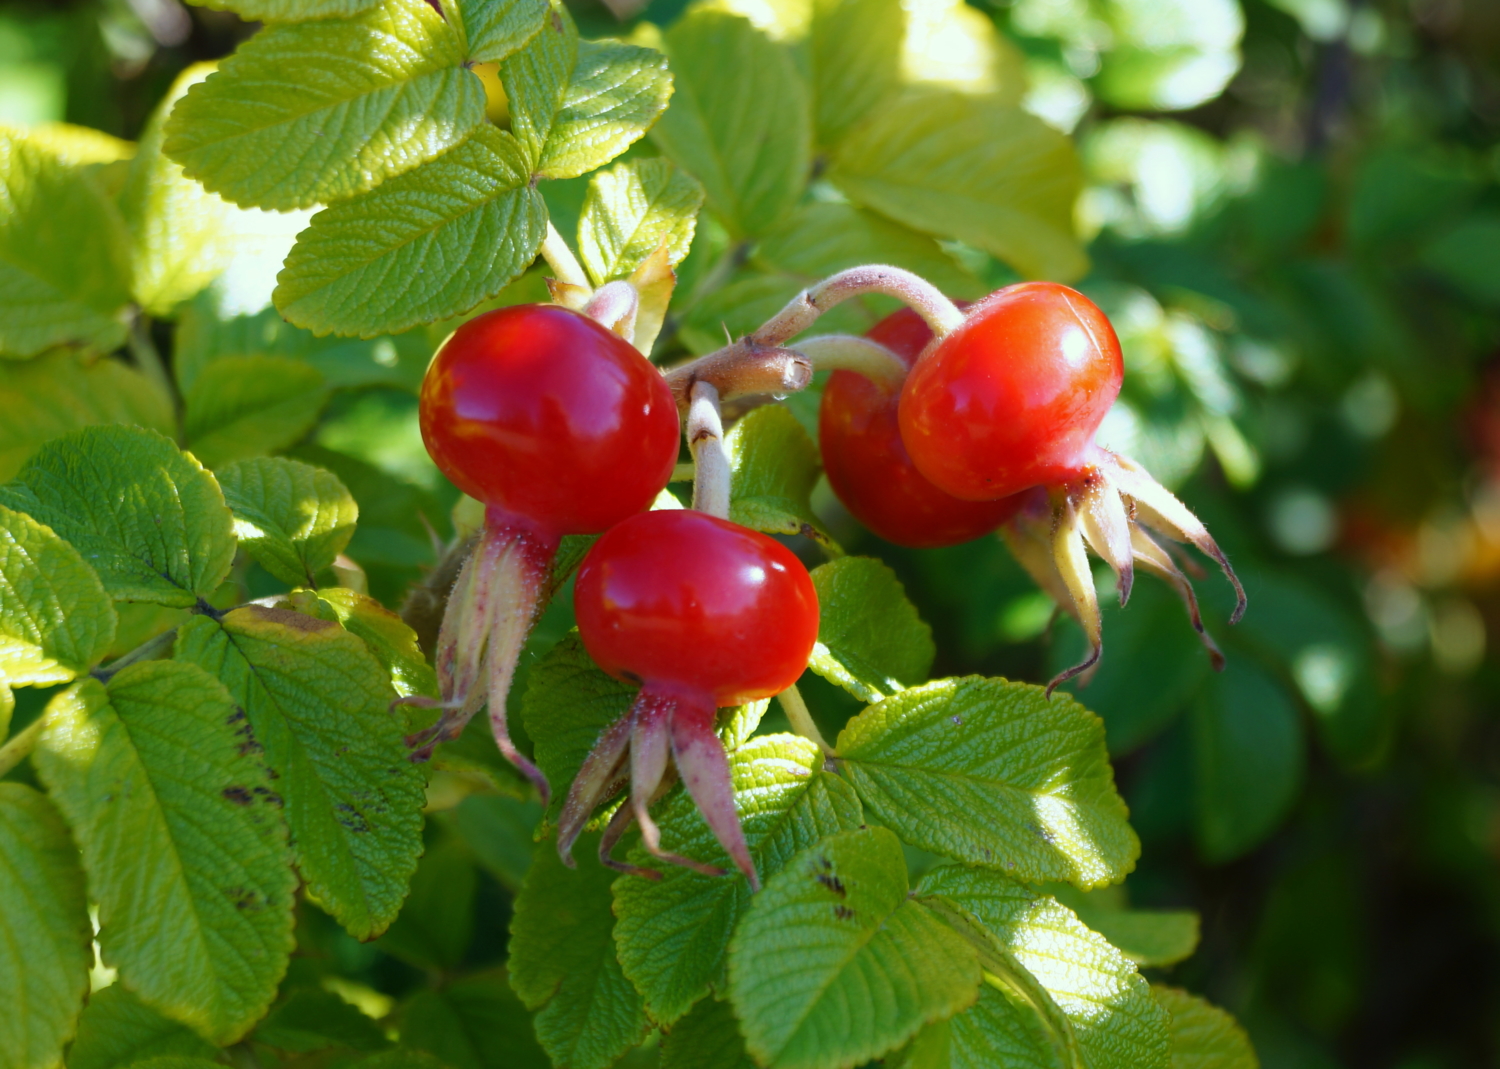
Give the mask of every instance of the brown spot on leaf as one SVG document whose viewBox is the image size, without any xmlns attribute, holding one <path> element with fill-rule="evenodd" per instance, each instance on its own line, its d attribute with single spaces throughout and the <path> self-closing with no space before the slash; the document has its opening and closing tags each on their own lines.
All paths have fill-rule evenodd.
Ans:
<svg viewBox="0 0 1500 1069">
<path fill-rule="evenodd" d="M 816 877 L 817 881 L 839 896 L 844 897 L 847 893 L 845 886 L 837 875 L 819 874 Z"/>
<path fill-rule="evenodd" d="M 841 920 L 851 920 L 856 916 L 855 911 L 841 904 L 834 907 L 834 912 L 836 917 Z"/>
<path fill-rule="evenodd" d="M 252 792 L 244 786 L 231 786 L 224 789 L 221 793 L 223 797 L 238 805 L 242 806 L 251 804 L 254 800 Z"/>
<path fill-rule="evenodd" d="M 337 627 L 336 622 L 323 620 L 297 612 L 284 609 L 272 608 L 252 604 L 239 609 L 236 613 L 244 613 L 264 622 L 277 623 L 303 632 L 314 633 Z"/>
</svg>

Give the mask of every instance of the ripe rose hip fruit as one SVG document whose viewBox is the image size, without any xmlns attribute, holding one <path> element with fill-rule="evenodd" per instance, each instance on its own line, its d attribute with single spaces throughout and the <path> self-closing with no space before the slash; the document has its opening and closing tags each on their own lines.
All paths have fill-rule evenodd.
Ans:
<svg viewBox="0 0 1500 1069">
<path fill-rule="evenodd" d="M 1095 666 L 1103 650 L 1099 610 L 1084 545 L 1092 548 L 1115 571 L 1121 605 L 1128 600 L 1136 564 L 1170 582 L 1186 602 L 1191 619 L 1218 668 L 1223 659 L 1204 630 L 1192 588 L 1165 549 L 1147 531 L 1192 543 L 1219 563 L 1239 595 L 1231 623 L 1238 621 L 1245 604 L 1244 593 L 1227 560 L 1201 522 L 1137 463 L 1098 447 L 1094 440 L 1101 421 L 1118 394 L 1124 371 L 1119 341 L 1105 314 L 1082 294 L 1056 283 L 1021 283 L 995 292 L 968 310 L 964 322 L 925 352 L 905 381 L 899 405 L 899 431 L 917 469 L 941 489 L 971 501 L 1021 496 L 1022 506 L 1001 530 L 1011 549 L 1041 587 L 1081 623 L 1092 648 L 1086 660 L 1055 677 L 1048 689 Z"/>
<path fill-rule="evenodd" d="M 897 409 L 901 390 L 846 369 L 832 373 L 822 395 L 819 424 L 820 446 L 825 472 L 836 495 L 864 526 L 887 541 L 912 548 L 934 548 L 967 542 L 996 529 L 1018 508 L 1019 499 L 972 501 L 960 499 L 938 488 L 915 468 L 899 434 Z M 889 350 L 909 369 L 932 338 L 932 331 L 916 311 L 904 307 L 876 324 L 865 336 Z"/>
<path fill-rule="evenodd" d="M 462 325 L 443 343 L 428 369 L 421 389 L 420 420 L 423 439 L 435 463 L 455 485 L 487 506 L 484 532 L 451 591 L 435 658 L 445 712 L 433 727 L 409 739 L 416 760 L 427 757 L 436 743 L 454 738 L 486 699 L 498 747 L 547 794 L 545 778 L 512 745 L 506 724 L 505 699 L 519 654 L 538 608 L 561 535 L 594 533 L 647 508 L 669 479 L 678 452 L 679 422 L 675 401 L 659 372 L 628 342 L 583 314 L 553 305 L 520 305 L 489 312 Z"/>
<path fill-rule="evenodd" d="M 609 851 L 632 819 L 640 823 L 644 845 L 655 856 L 705 872 L 719 869 L 663 852 L 647 807 L 671 782 L 664 779 L 670 758 L 721 845 L 754 887 L 758 879 L 736 815 L 727 757 L 714 729 L 717 709 L 771 697 L 790 687 L 802 673 L 817 637 L 819 614 L 816 592 L 806 569 L 788 549 L 763 534 L 693 510 L 661 510 L 634 516 L 609 529 L 592 547 L 578 573 L 573 600 L 581 639 L 593 659 L 610 675 L 642 685 L 631 711 L 604 733 L 575 778 L 559 822 L 559 849 L 565 859 L 597 804 L 611 795 L 628 773 L 631 803 L 616 814 L 600 848 L 607 864 L 654 876 L 610 860 Z"/>
</svg>

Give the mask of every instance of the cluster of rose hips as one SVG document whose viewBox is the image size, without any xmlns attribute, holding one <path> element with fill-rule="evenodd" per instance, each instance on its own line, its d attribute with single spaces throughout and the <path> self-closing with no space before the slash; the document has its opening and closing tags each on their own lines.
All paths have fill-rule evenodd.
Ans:
<svg viewBox="0 0 1500 1069">
<path fill-rule="evenodd" d="M 757 876 L 736 815 L 727 757 L 714 729 L 718 709 L 776 696 L 794 686 L 817 639 L 818 605 L 811 577 L 785 545 L 727 520 L 727 469 L 715 476 L 699 440 L 718 432 L 720 394 L 754 393 L 777 376 L 793 387 L 805 385 L 813 365 L 837 367 L 822 402 L 820 437 L 829 482 L 854 515 L 887 540 L 918 547 L 954 544 L 1000 528 L 1019 560 L 1088 633 L 1091 656 L 1056 682 L 1088 669 L 1100 656 L 1099 614 L 1084 542 L 1114 568 L 1123 604 L 1136 563 L 1175 584 L 1203 634 L 1191 588 L 1167 551 L 1145 529 L 1197 545 L 1231 571 L 1201 523 L 1139 467 L 1096 446 L 1094 436 L 1124 376 L 1119 344 L 1106 317 L 1085 297 L 1060 285 L 1037 283 L 1008 287 L 961 311 L 912 275 L 879 267 L 854 269 L 804 292 L 758 332 L 673 373 L 676 388 L 627 341 L 635 316 L 618 311 L 620 293 L 604 294 L 579 311 L 559 305 L 516 306 L 487 313 L 461 326 L 439 349 L 422 385 L 420 426 L 432 459 L 456 486 L 485 505 L 485 527 L 450 594 L 435 654 L 443 711 L 435 725 L 410 739 L 418 759 L 457 733 L 486 702 L 498 747 L 548 797 L 547 779 L 513 746 L 506 723 L 506 696 L 523 645 L 539 608 L 562 535 L 601 534 L 579 568 L 573 599 L 582 643 L 602 670 L 642 688 L 628 713 L 603 733 L 574 780 L 559 819 L 559 849 L 565 859 L 597 806 L 629 786 L 629 803 L 618 808 L 602 837 L 601 859 L 616 868 L 655 876 L 613 859 L 610 852 L 633 821 L 652 855 L 710 873 L 719 869 L 664 852 L 648 809 L 679 776 L 733 863 L 755 884 Z M 860 339 L 829 336 L 782 347 L 832 303 L 871 290 L 905 296 L 918 310 L 897 312 Z M 681 438 L 680 408 L 688 412 L 697 476 L 694 509 L 648 511 L 673 474 Z"/>
</svg>

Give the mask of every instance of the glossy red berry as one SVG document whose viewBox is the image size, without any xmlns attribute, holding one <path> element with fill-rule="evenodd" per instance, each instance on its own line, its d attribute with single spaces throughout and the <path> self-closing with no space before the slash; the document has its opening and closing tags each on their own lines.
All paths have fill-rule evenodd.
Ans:
<svg viewBox="0 0 1500 1069">
<path fill-rule="evenodd" d="M 1079 478 L 1092 463 L 1096 429 L 1117 396 L 1123 377 L 1123 361 L 1117 336 L 1103 312 L 1084 296 L 1063 285 L 1037 282 L 1006 287 L 975 304 L 961 325 L 925 354 L 906 379 L 899 406 L 900 434 L 918 470 L 944 491 L 968 500 L 988 500 L 1012 495 L 1036 485 L 1059 485 Z"/>
<path fill-rule="evenodd" d="M 921 549 L 959 544 L 991 532 L 1014 513 L 1019 503 L 1012 499 L 973 501 L 960 499 L 938 488 L 916 469 L 901 439 L 898 424 L 899 391 L 888 390 L 856 372 L 841 370 L 831 374 L 821 400 L 819 432 L 823 465 L 832 489 L 852 514 L 872 532 L 895 544 Z M 932 337 L 931 329 L 915 311 L 905 307 L 877 323 L 865 336 L 891 350 L 910 368 Z"/>
<path fill-rule="evenodd" d="M 679 427 L 677 407 L 661 374 L 627 342 L 586 316 L 556 305 L 520 305 L 489 312 L 465 323 L 438 350 L 422 384 L 420 414 L 422 436 L 435 463 L 455 485 L 510 521 L 546 536 L 600 532 L 627 516 L 646 510 L 669 478 L 678 453 Z"/>
<path fill-rule="evenodd" d="M 808 572 L 792 552 L 768 536 L 693 510 L 660 510 L 631 517 L 608 530 L 591 549 L 578 572 L 574 600 L 580 635 L 592 658 L 609 674 L 657 688 L 710 696 L 716 707 L 733 706 L 777 694 L 798 680 L 816 640 L 819 617 L 817 596 Z"/>
</svg>

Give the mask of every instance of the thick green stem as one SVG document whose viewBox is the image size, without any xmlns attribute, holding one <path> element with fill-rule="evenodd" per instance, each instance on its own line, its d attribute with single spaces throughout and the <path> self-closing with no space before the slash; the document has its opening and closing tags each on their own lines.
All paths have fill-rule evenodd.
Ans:
<svg viewBox="0 0 1500 1069">
<path fill-rule="evenodd" d="M 31 754 L 44 727 L 45 717 L 44 715 L 6 742 L 4 746 L 0 746 L 0 778 L 8 773 Z"/>
<path fill-rule="evenodd" d="M 778 699 L 795 732 L 815 743 L 826 757 L 836 756 L 834 750 L 824 739 L 796 685 L 794 684 L 778 695 Z"/>
<path fill-rule="evenodd" d="M 92 674 L 102 682 L 106 682 L 122 669 L 132 664 L 144 661 L 158 659 L 170 653 L 175 640 L 176 628 L 172 628 L 156 636 L 110 663 L 94 670 Z"/>
</svg>

